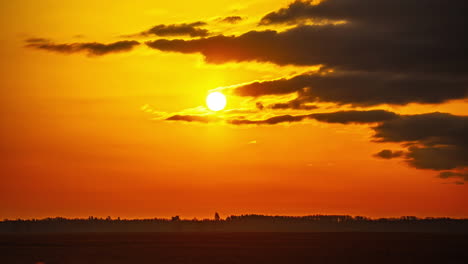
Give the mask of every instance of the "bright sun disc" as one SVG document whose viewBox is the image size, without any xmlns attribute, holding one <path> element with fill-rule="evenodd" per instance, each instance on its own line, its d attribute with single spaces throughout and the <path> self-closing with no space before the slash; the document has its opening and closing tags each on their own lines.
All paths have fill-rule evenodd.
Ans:
<svg viewBox="0 0 468 264">
<path fill-rule="evenodd" d="M 212 93 L 211 93 L 207 96 L 206 101 L 208 108 L 213 111 L 218 111 L 224 109 L 226 105 L 226 96 L 219 92 L 214 92 Z"/>
</svg>

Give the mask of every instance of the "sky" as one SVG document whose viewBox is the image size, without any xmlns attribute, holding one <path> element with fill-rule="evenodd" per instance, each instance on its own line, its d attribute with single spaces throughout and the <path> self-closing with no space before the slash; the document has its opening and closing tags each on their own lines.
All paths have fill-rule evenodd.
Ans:
<svg viewBox="0 0 468 264">
<path fill-rule="evenodd" d="M 464 1 L 418 0 L 352 0 L 296 1 L 287 0 L 112 1 L 17 0 L 4 2 L 0 10 L 0 26 L 3 36 L 0 47 L 0 218 L 89 217 L 151 218 L 178 215 L 187 219 L 212 217 L 215 211 L 222 216 L 252 213 L 274 215 L 343 214 L 382 217 L 410 215 L 422 217 L 431 216 L 468 217 L 468 82 L 466 21 L 463 9 Z M 215 91 L 223 93 L 227 100 L 226 109 L 211 111 L 205 103 L 207 95 Z"/>
</svg>

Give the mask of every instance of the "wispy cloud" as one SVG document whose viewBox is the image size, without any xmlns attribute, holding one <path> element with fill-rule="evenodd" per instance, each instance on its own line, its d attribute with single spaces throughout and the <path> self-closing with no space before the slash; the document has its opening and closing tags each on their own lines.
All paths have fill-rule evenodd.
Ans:
<svg viewBox="0 0 468 264">
<path fill-rule="evenodd" d="M 26 39 L 26 47 L 36 49 L 65 54 L 81 53 L 85 53 L 89 56 L 101 56 L 113 53 L 118 53 L 131 51 L 134 47 L 140 44 L 138 41 L 131 40 L 120 41 L 112 43 L 106 44 L 96 42 L 76 43 L 70 43 L 58 44 L 51 41 L 47 39 L 39 38 Z"/>
</svg>

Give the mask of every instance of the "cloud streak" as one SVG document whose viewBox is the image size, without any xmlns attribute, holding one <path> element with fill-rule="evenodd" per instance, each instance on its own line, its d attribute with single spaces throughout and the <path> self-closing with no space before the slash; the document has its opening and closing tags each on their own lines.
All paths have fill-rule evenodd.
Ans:
<svg viewBox="0 0 468 264">
<path fill-rule="evenodd" d="M 200 27 L 207 25 L 205 22 L 199 21 L 198 22 L 190 23 L 172 24 L 168 25 L 162 24 L 157 25 L 146 31 L 140 33 L 140 35 L 147 36 L 180 36 L 201 37 L 205 37 L 211 34 L 209 31 Z"/>
<path fill-rule="evenodd" d="M 208 123 L 217 122 L 221 120 L 221 119 L 215 116 L 203 115 L 173 115 L 169 117 L 164 120 L 172 121 L 176 121 L 195 122 Z"/>
<path fill-rule="evenodd" d="M 134 47 L 140 44 L 138 41 L 131 41 L 127 40 L 106 44 L 96 42 L 80 43 L 72 43 L 60 44 L 54 43 L 45 39 L 35 38 L 26 40 L 26 47 L 35 49 L 44 50 L 57 53 L 68 54 L 81 53 L 85 53 L 89 56 L 101 56 L 113 53 L 119 53 L 131 51 Z"/>
<path fill-rule="evenodd" d="M 313 119 L 322 122 L 330 123 L 349 124 L 353 123 L 358 124 L 374 123 L 396 118 L 399 116 L 394 113 L 383 110 L 352 111 L 341 111 L 329 113 L 316 113 L 304 115 L 281 115 L 272 117 L 267 119 L 259 120 L 237 119 L 228 120 L 228 123 L 236 125 L 248 125 L 252 124 L 259 125 L 273 125 L 282 123 L 286 123 L 298 122 L 302 121 L 306 119 Z"/>
</svg>

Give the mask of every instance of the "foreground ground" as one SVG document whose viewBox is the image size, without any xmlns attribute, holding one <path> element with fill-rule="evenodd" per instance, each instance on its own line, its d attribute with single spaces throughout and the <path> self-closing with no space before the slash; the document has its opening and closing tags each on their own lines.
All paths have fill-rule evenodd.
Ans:
<svg viewBox="0 0 468 264">
<path fill-rule="evenodd" d="M 468 255 L 468 236 L 452 234 L 396 233 L 119 233 L 100 233 L 94 234 L 0 235 L 0 263 L 11 264 L 21 263 L 30 264 L 40 263 L 51 264 L 114 264 L 129 263 L 136 264 L 159 263 L 324 263 L 467 263 Z"/>
</svg>

